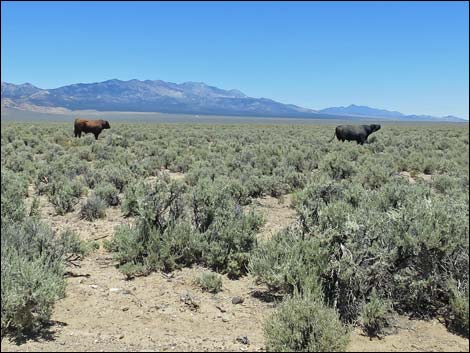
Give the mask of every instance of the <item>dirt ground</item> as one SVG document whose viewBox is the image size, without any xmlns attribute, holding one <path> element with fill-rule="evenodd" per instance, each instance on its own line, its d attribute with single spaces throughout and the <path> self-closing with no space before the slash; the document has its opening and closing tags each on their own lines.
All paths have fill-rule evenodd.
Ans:
<svg viewBox="0 0 470 353">
<path fill-rule="evenodd" d="M 168 274 L 156 273 L 128 281 L 116 268 L 112 256 L 101 248 L 78 263 L 79 266 L 67 269 L 75 276 L 67 278 L 66 296 L 57 302 L 53 310 L 52 323 L 46 335 L 23 342 L 15 342 L 4 338 L 0 351 L 264 351 L 263 322 L 274 309 L 275 303 L 264 287 L 257 285 L 251 276 L 232 281 L 223 275 L 223 290 L 217 294 L 203 293 L 193 282 L 205 269 L 198 267 L 188 268 Z M 465 351 L 469 352 L 469 340 L 452 334 L 438 321 L 412 321 L 402 317 L 397 321 L 396 332 L 381 339 L 368 339 L 358 328 L 353 331 L 347 351 Z M 57 216 L 45 197 L 40 197 L 42 217 L 56 230 L 70 228 L 74 230 L 84 239 L 90 240 L 112 235 L 116 225 L 128 223 L 133 220 L 123 218 L 119 207 L 108 208 L 105 219 L 90 222 L 79 219 L 78 210 L 63 216 Z M 269 237 L 282 228 L 295 221 L 295 212 L 290 206 L 291 198 L 288 194 L 282 203 L 269 196 L 254 201 L 253 205 L 266 215 L 266 223 L 260 233 L 260 237 Z M 237 296 L 243 298 L 243 304 L 233 304 L 231 300 Z"/>
<path fill-rule="evenodd" d="M 296 221 L 296 211 L 291 207 L 292 195 L 286 195 L 281 199 L 277 199 L 271 196 L 267 196 L 254 200 L 253 205 L 265 218 L 265 223 L 258 234 L 260 238 L 269 238 L 290 224 Z"/>
<path fill-rule="evenodd" d="M 379 339 L 375 338 L 371 339 L 363 334 L 359 328 L 353 332 L 351 341 L 348 347 L 348 351 L 352 352 L 356 351 L 367 352 L 469 352 L 469 340 L 456 335 L 451 334 L 442 323 L 437 320 L 426 321 L 420 320 L 411 320 L 405 317 L 399 317 L 395 327 L 396 333 L 391 334 Z"/>
</svg>

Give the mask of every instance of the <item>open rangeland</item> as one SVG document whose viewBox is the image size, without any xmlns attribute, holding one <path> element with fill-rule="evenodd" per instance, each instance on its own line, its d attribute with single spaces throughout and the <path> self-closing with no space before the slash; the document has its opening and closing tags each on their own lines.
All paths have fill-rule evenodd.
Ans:
<svg viewBox="0 0 470 353">
<path fill-rule="evenodd" d="M 2 351 L 270 351 L 295 347 L 300 350 L 395 351 L 468 351 L 469 149 L 468 124 L 385 124 L 363 145 L 332 140 L 335 126 L 326 124 L 288 124 L 259 119 L 256 124 L 225 123 L 149 123 L 111 122 L 112 128 L 104 130 L 97 140 L 91 135 L 73 138 L 73 122 L 1 122 L 2 204 Z"/>
</svg>

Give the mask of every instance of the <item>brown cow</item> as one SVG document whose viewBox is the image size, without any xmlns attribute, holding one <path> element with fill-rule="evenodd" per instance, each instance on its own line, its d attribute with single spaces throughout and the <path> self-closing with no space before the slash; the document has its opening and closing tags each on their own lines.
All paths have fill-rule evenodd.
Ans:
<svg viewBox="0 0 470 353">
<path fill-rule="evenodd" d="M 99 135 L 103 129 L 110 129 L 110 126 L 107 120 L 90 120 L 77 118 L 74 122 L 74 132 L 75 136 L 81 138 L 81 133 L 93 133 L 97 141 Z"/>
</svg>

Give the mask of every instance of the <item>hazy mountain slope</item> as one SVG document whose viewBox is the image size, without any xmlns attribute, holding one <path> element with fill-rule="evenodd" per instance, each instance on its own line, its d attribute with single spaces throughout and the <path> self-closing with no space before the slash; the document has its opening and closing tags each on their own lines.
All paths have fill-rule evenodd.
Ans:
<svg viewBox="0 0 470 353">
<path fill-rule="evenodd" d="M 399 112 L 354 105 L 346 107 L 333 107 L 317 111 L 290 104 L 283 104 L 267 98 L 252 98 L 237 90 L 226 90 L 207 85 L 201 82 L 186 82 L 180 84 L 158 80 L 133 80 L 125 81 L 115 79 L 107 81 L 94 83 L 79 83 L 52 89 L 41 89 L 28 83 L 19 85 L 2 82 L 2 108 L 14 108 L 23 110 L 52 111 L 56 108 L 74 110 L 122 111 L 147 112 L 251 116 L 296 117 L 333 119 L 346 116 L 351 119 L 358 118 L 374 118 L 411 121 L 466 121 L 455 117 L 450 116 L 439 118 L 421 115 L 405 115 Z"/>
<path fill-rule="evenodd" d="M 333 107 L 319 110 L 320 113 L 342 115 L 365 116 L 392 117 L 398 118 L 406 116 L 399 112 L 373 108 L 365 106 L 360 106 L 352 104 L 347 107 Z"/>
</svg>

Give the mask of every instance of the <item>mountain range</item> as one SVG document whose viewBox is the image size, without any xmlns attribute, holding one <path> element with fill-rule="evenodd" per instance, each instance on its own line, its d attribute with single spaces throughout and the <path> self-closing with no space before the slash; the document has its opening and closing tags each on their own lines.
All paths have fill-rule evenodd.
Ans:
<svg viewBox="0 0 470 353">
<path fill-rule="evenodd" d="M 283 104 L 270 99 L 249 97 L 237 89 L 225 90 L 199 82 L 187 82 L 179 84 L 157 80 L 147 80 L 143 81 L 134 79 L 127 81 L 113 79 L 108 81 L 93 83 L 81 83 L 69 85 L 53 89 L 42 89 L 28 83 L 17 85 L 1 81 L 1 97 L 2 109 L 13 109 L 54 113 L 72 110 L 83 110 L 145 112 L 241 116 L 319 118 L 327 119 L 342 118 L 355 119 L 374 118 L 405 121 L 436 121 L 463 122 L 468 121 L 453 116 L 437 117 L 422 115 L 406 115 L 399 112 L 354 105 L 346 107 L 333 107 L 320 110 L 309 109 L 290 104 Z"/>
</svg>

